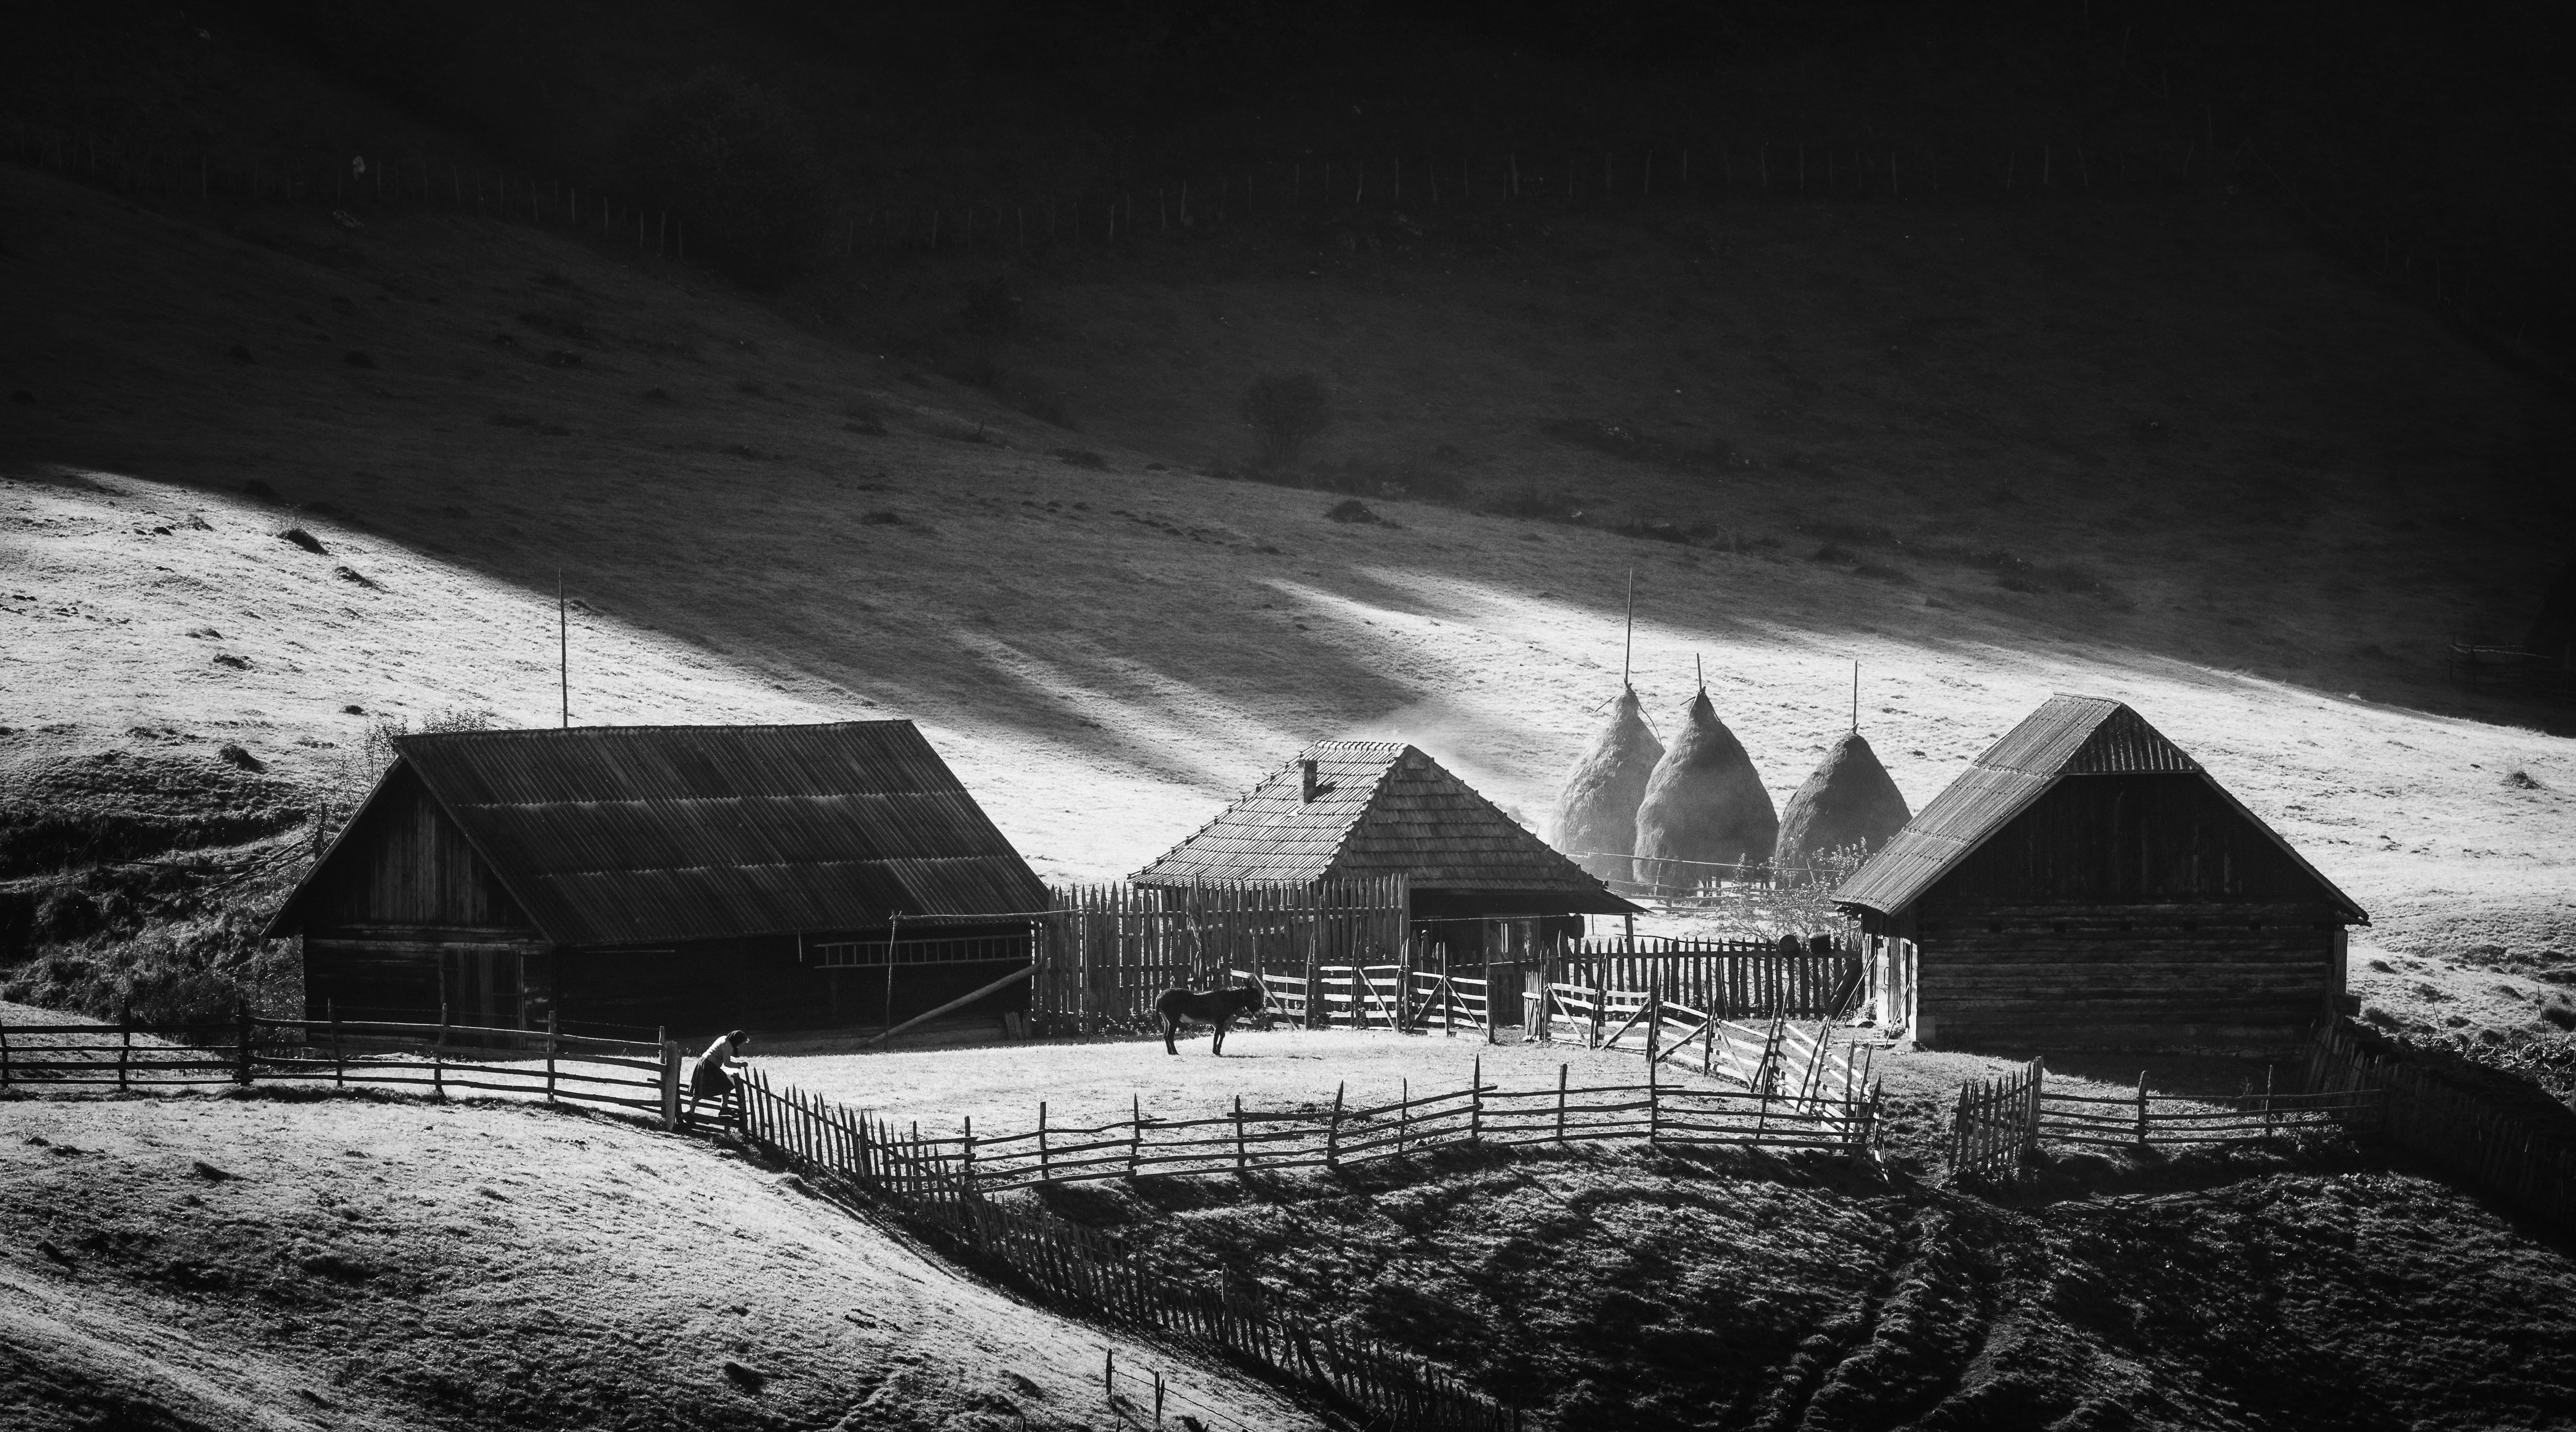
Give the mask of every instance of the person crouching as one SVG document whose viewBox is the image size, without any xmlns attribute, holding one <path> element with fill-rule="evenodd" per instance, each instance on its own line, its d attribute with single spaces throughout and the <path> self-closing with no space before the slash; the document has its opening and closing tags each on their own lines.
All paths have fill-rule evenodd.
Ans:
<svg viewBox="0 0 2576 1432">
<path fill-rule="evenodd" d="M 732 1071 L 749 1039 L 747 1031 L 736 1029 L 719 1036 L 698 1059 L 692 1079 L 691 1099 L 684 1127 L 694 1124 L 699 1103 L 711 1099 L 717 1103 L 719 1123 L 723 1121 L 729 1099 L 738 1084 L 738 1076 Z"/>
</svg>

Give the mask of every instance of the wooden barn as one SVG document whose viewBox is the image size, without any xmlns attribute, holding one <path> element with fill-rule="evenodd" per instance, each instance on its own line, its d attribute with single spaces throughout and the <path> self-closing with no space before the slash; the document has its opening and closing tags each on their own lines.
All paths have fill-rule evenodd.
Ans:
<svg viewBox="0 0 2576 1432">
<path fill-rule="evenodd" d="M 1414 746 L 1386 742 L 1326 741 L 1311 745 L 1194 833 L 1131 877 L 1138 885 L 1172 887 L 1206 881 L 1304 885 L 1321 880 L 1407 876 L 1409 927 L 1427 954 L 1443 951 L 1452 962 L 1514 965 L 1584 931 L 1585 915 L 1632 915 L 1637 909 Z"/>
<path fill-rule="evenodd" d="M 1837 904 L 1859 916 L 1865 933 L 1910 956 L 1911 1011 L 1893 1013 L 1926 1046 L 2025 1050 L 2130 1049 L 2274 1050 L 2297 1044 L 2342 988 L 2347 925 L 2368 923 L 2365 913 L 2171 741 L 2117 700 L 2058 695 L 2002 738 L 1833 894 Z"/>
<path fill-rule="evenodd" d="M 302 934 L 309 1017 L 424 1020 L 497 1028 L 623 1033 L 664 1028 L 683 1038 L 739 1026 L 762 1032 L 880 1027 L 930 1009 L 1031 964 L 1047 891 L 920 733 L 906 720 L 764 727 L 604 727 L 426 734 L 396 738 L 397 760 L 270 925 L 270 938 Z M 1024 983 L 992 997 L 993 1012 L 1027 997 Z"/>
</svg>

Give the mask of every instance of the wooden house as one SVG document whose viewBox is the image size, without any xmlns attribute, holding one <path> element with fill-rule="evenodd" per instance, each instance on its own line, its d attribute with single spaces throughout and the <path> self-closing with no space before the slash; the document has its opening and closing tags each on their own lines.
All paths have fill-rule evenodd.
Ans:
<svg viewBox="0 0 2576 1432">
<path fill-rule="evenodd" d="M 2181 749 L 2117 700 L 2058 695 L 2004 736 L 1833 893 L 1836 903 L 1859 916 L 1864 933 L 1910 954 L 1911 1011 L 1890 1013 L 1925 1045 L 2043 1051 L 2085 1048 L 2271 1050 L 2294 1045 L 2342 990 L 2347 925 L 2368 923 L 2366 914 Z"/>
<path fill-rule="evenodd" d="M 1313 744 L 1131 878 L 1141 886 L 1175 887 L 1206 881 L 1307 885 L 1320 880 L 1407 877 L 1409 930 L 1424 948 L 1460 964 L 1510 964 L 1501 974 L 1517 988 L 1518 966 L 1557 942 L 1583 934 L 1585 916 L 1636 914 L 1635 906 L 1506 814 L 1418 748 L 1397 742 L 1326 741 Z"/>
<path fill-rule="evenodd" d="M 302 936 L 309 1017 L 402 1020 L 449 1018 L 455 1025 L 539 1029 L 553 1016 L 567 1032 L 806 1030 L 882 1026 L 974 990 L 1031 962 L 1047 891 L 911 722 L 885 721 L 766 727 L 597 727 L 399 736 L 393 765 L 269 926 L 269 937 Z"/>
</svg>

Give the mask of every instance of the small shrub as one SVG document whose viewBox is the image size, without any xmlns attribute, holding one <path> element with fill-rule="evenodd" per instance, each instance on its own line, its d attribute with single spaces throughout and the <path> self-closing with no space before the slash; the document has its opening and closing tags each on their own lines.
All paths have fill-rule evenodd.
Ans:
<svg viewBox="0 0 2576 1432">
<path fill-rule="evenodd" d="M 1343 500 L 1327 510 L 1326 515 L 1329 520 L 1342 523 L 1376 524 L 1384 521 L 1375 512 L 1356 498 Z"/>
<path fill-rule="evenodd" d="M 254 773 L 265 772 L 266 765 L 239 743 L 225 743 L 218 748 L 217 756 L 221 761 L 242 770 Z"/>
<path fill-rule="evenodd" d="M 2560 1003 L 2553 1003 L 2543 1007 L 2539 1012 L 2539 1017 L 2549 1025 L 2562 1031 L 2576 1031 L 2576 1006 Z"/>
<path fill-rule="evenodd" d="M 1290 461 L 1330 425 L 1329 398 L 1322 382 L 1311 373 L 1259 377 L 1248 389 L 1242 401 L 1242 413 L 1257 435 L 1264 458 L 1274 462 Z"/>
<path fill-rule="evenodd" d="M 1105 471 L 1107 465 L 1102 455 L 1093 451 L 1070 448 L 1059 448 L 1052 451 L 1065 464 Z"/>
</svg>

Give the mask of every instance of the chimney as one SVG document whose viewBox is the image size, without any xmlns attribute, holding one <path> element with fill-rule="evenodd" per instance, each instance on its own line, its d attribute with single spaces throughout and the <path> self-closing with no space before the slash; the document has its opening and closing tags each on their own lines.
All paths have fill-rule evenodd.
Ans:
<svg viewBox="0 0 2576 1432">
<path fill-rule="evenodd" d="M 1318 760 L 1310 759 L 1300 759 L 1301 779 L 1301 803 L 1312 803 L 1319 795 Z"/>
</svg>

